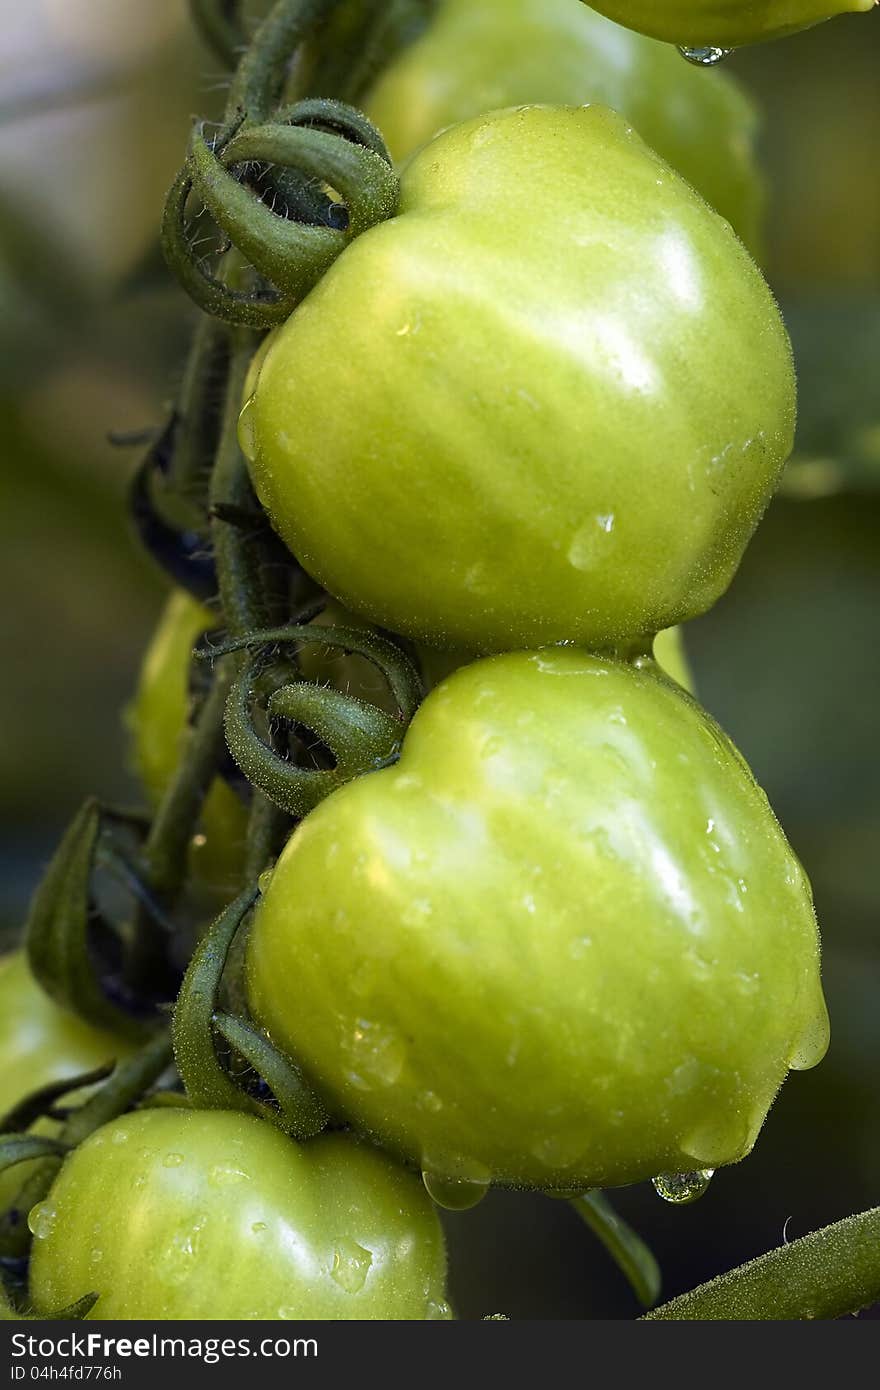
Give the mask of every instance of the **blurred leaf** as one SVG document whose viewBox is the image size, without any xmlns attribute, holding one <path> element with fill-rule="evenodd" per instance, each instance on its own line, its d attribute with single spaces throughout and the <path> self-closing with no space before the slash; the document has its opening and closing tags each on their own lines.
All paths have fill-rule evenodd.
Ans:
<svg viewBox="0 0 880 1390">
<path fill-rule="evenodd" d="M 795 454 L 784 476 L 782 490 L 789 496 L 811 499 L 844 491 L 858 492 L 880 488 L 880 295 L 848 296 L 791 303 L 785 306 L 785 316 L 793 341 L 799 381 L 799 419 Z"/>
</svg>

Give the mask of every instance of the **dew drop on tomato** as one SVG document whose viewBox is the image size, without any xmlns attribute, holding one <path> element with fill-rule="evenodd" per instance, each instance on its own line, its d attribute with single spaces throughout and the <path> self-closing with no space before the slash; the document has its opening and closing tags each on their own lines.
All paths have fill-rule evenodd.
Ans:
<svg viewBox="0 0 880 1390">
<path fill-rule="evenodd" d="M 659 1175 L 652 1180 L 656 1192 L 664 1200 L 673 1204 L 683 1205 L 693 1202 L 704 1195 L 714 1174 L 714 1169 L 702 1169 L 684 1173 Z"/>
</svg>

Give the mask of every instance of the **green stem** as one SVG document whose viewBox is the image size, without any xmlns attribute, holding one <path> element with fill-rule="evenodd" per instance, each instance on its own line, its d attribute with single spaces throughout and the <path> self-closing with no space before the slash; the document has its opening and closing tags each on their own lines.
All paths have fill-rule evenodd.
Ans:
<svg viewBox="0 0 880 1390">
<path fill-rule="evenodd" d="M 776 1249 L 693 1290 L 678 1297 L 645 1315 L 648 1320 L 828 1320 L 854 1314 L 880 1299 L 880 1206 L 847 1218 Z"/>
<path fill-rule="evenodd" d="M 190 8 L 193 21 L 203 38 L 218 59 L 226 66 L 232 68 L 236 65 L 246 44 L 246 36 L 240 17 L 240 0 L 190 0 Z"/>
<path fill-rule="evenodd" d="M 224 373 L 229 351 L 229 334 L 225 326 L 205 315 L 200 320 L 192 342 L 176 407 L 176 421 L 173 450 L 167 481 L 167 490 L 188 507 L 199 530 L 203 527 L 207 508 L 207 489 L 218 432 L 217 390 Z"/>
<path fill-rule="evenodd" d="M 660 1292 L 662 1279 L 659 1267 L 653 1254 L 638 1234 L 620 1218 L 602 1192 L 595 1188 L 569 1201 L 571 1206 L 602 1243 L 629 1282 L 636 1296 L 645 1308 L 650 1308 L 655 1304 Z"/>
<path fill-rule="evenodd" d="M 230 91 L 226 111 L 227 122 L 232 122 L 238 113 L 246 113 L 248 121 L 257 122 L 264 120 L 282 97 L 292 55 L 308 32 L 339 5 L 340 0 L 278 0 L 257 31 L 236 72 Z"/>
</svg>

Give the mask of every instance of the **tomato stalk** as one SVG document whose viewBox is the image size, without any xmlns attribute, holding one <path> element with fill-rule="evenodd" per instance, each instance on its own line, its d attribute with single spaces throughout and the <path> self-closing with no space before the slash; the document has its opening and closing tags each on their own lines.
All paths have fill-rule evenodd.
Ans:
<svg viewBox="0 0 880 1390">
<path fill-rule="evenodd" d="M 241 13 L 241 0 L 190 0 L 190 12 L 194 25 L 217 59 L 230 69 L 235 66 L 248 40 Z"/>
</svg>

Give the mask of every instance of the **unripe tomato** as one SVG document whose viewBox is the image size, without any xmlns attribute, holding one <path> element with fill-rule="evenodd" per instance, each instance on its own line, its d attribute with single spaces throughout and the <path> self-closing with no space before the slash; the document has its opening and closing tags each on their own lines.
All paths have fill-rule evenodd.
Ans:
<svg viewBox="0 0 880 1390">
<path fill-rule="evenodd" d="M 3 1024 L 0 1039 L 0 1115 L 7 1113 L 30 1093 L 54 1082 L 74 1077 L 130 1055 L 132 1044 L 94 1027 L 62 1009 L 38 986 L 30 971 L 24 951 L 18 950 L 0 959 L 0 1018 Z M 19 1164 L 0 1175 L 0 1207 L 6 1207 L 26 1180 L 32 1164 Z M 42 1121 L 37 1132 L 51 1134 L 58 1129 L 52 1121 Z"/>
<path fill-rule="evenodd" d="M 477 1189 L 489 1183 L 563 1188 L 612 1185 L 735 1162 L 749 1151 L 786 1072 L 817 1063 L 827 1045 L 827 1019 L 820 985 L 818 941 L 809 885 L 758 785 L 732 744 L 700 707 L 647 659 L 639 666 L 565 649 L 492 657 L 457 672 L 426 698 L 406 736 L 399 764 L 351 783 L 325 800 L 292 835 L 266 888 L 249 939 L 249 996 L 255 1016 L 299 1063 L 335 1110 L 440 1181 Z"/>
<path fill-rule="evenodd" d="M 127 1115 L 96 1132 L 67 1159 L 44 1204 L 29 1214 L 34 1238 L 29 1290 L 37 1312 L 65 1305 L 91 1291 L 100 1294 L 90 1316 L 99 1319 L 237 1319 L 415 1320 L 452 1317 L 445 1299 L 445 1248 L 437 1216 L 415 1178 L 376 1150 L 344 1134 L 326 1135 L 299 1146 L 264 1121 L 238 1113 L 155 1109 Z"/>
<path fill-rule="evenodd" d="M 590 0 L 590 7 L 639 32 L 683 46 L 731 48 L 781 37 L 812 26 L 839 14 L 871 10 L 878 0 Z"/>
<path fill-rule="evenodd" d="M 756 118 L 752 104 L 733 78 L 688 67 L 672 48 L 623 28 L 571 0 L 445 0 L 430 30 L 388 67 L 366 99 L 364 108 L 380 130 L 395 160 L 402 161 L 444 128 L 497 108 L 530 103 L 582 104 L 599 102 L 616 110 L 632 122 L 639 134 L 722 214 L 754 252 L 758 245 L 764 190 L 755 157 Z"/>
<path fill-rule="evenodd" d="M 691 694 L 695 693 L 694 678 L 681 629 L 676 627 L 658 633 L 653 646 L 654 659 L 669 676 Z"/>
<path fill-rule="evenodd" d="M 603 108 L 528 107 L 476 119 L 438 137 L 404 171 L 401 213 L 355 240 L 273 339 L 242 417 L 241 436 L 257 490 L 279 534 L 318 581 L 355 613 L 417 640 L 481 651 L 536 647 L 564 639 L 599 648 L 642 637 L 707 609 L 728 585 L 791 448 L 794 419 L 794 381 L 788 337 L 767 286 L 730 228 L 612 112 Z"/>
<path fill-rule="evenodd" d="M 193 649 L 202 635 L 218 625 L 216 616 L 181 589 L 170 596 L 145 656 L 135 697 L 125 716 L 132 735 L 132 760 L 152 804 L 156 806 L 175 774 L 188 727 L 190 672 Z M 190 852 L 191 869 L 197 889 L 222 902 L 239 890 L 248 812 L 236 794 L 219 776 L 212 784 L 203 805 L 199 828 Z"/>
</svg>

